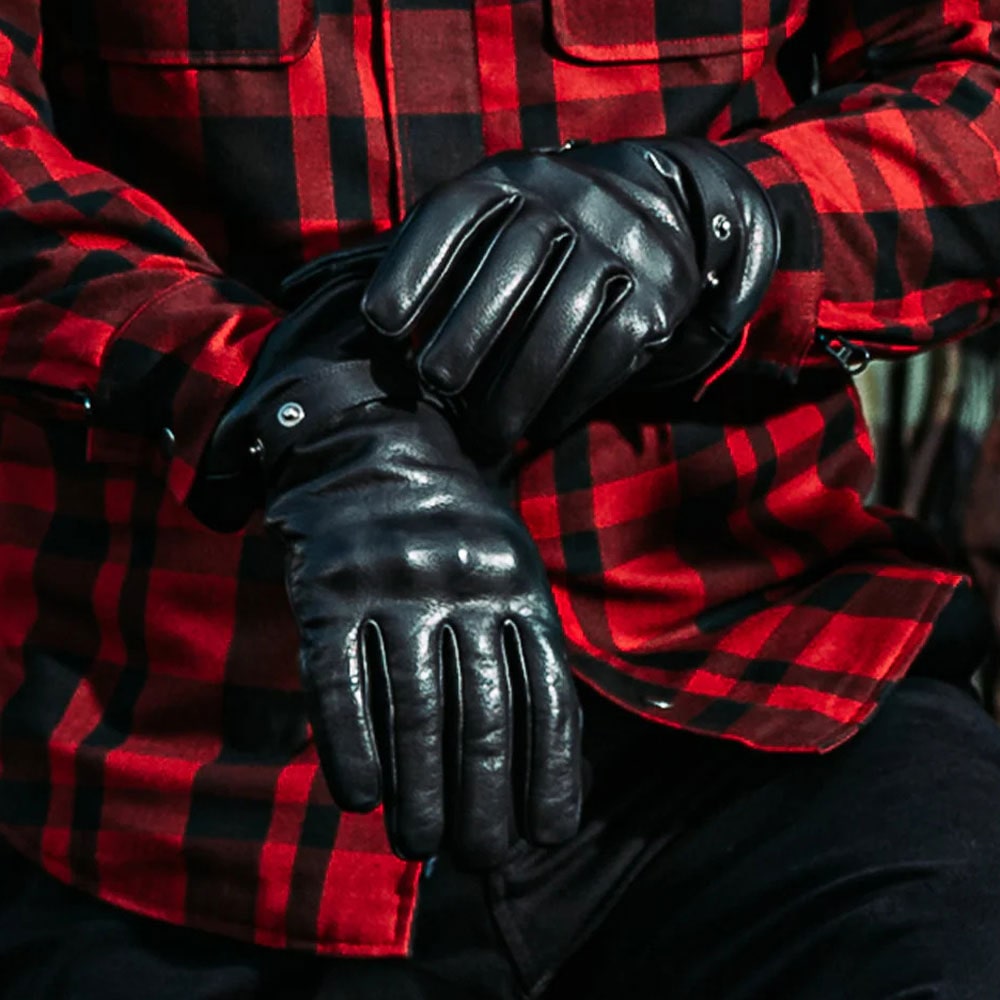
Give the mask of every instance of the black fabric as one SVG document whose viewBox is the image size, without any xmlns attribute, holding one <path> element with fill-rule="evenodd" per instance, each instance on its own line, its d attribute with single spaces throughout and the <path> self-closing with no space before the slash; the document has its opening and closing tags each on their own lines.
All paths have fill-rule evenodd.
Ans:
<svg viewBox="0 0 1000 1000">
<path fill-rule="evenodd" d="M 63 884 L 33 867 L 0 841 L 0 996 L 5 1000 L 413 1000 L 497 1000 L 517 995 L 513 970 L 493 937 L 478 878 L 447 876 L 433 883 L 412 960 L 331 960 L 300 953 L 271 950 L 152 920 L 119 910 Z"/>
<path fill-rule="evenodd" d="M 221 1000 L 225 998 L 449 1000 L 519 1000 L 529 992 L 546 1000 L 606 1000 L 610 997 L 841 1000 L 940 998 L 996 1000 L 1000 992 L 1000 731 L 969 692 L 930 676 L 904 680 L 867 728 L 847 745 L 825 756 L 767 755 L 650 725 L 584 692 L 591 788 L 579 837 L 555 850 L 519 846 L 504 870 L 484 880 L 438 857 L 424 874 L 412 960 L 334 960 L 270 951 L 129 915 L 63 886 L 5 850 L 0 855 L 0 992 L 1 1000 Z"/>
<path fill-rule="evenodd" d="M 933 677 L 961 686 L 969 686 L 972 675 L 976 670 L 990 669 L 1000 656 L 993 622 L 988 605 L 978 590 L 965 583 L 958 588 L 935 622 L 932 634 L 908 671 L 908 676 Z"/>
<path fill-rule="evenodd" d="M 858 738 L 829 755 L 810 758 L 754 755 L 728 745 L 715 753 L 711 788 L 694 788 L 690 816 L 630 872 L 630 882 L 603 914 L 571 942 L 573 952 L 544 994 L 546 1000 L 605 1000 L 610 997 L 669 997 L 673 1000 L 917 1000 L 996 1000 L 1000 993 L 1000 731 L 970 693 L 940 680 L 917 677 L 904 681 Z M 670 796 L 670 771 L 648 778 L 647 792 Z M 520 920 L 522 940 L 532 941 L 540 919 Z M 543 954 L 535 974 L 554 959 Z"/>
</svg>

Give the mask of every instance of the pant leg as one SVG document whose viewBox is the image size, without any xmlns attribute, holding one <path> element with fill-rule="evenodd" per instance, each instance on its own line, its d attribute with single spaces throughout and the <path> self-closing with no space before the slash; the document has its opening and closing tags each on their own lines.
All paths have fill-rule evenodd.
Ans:
<svg viewBox="0 0 1000 1000">
<path fill-rule="evenodd" d="M 549 1000 L 602 1000 L 614 996 L 709 1000 L 917 1000 L 996 1000 L 1000 995 L 1000 731 L 974 699 L 955 686 L 928 677 L 904 680 L 862 734 L 840 749 L 818 759 L 730 756 L 726 765 L 740 787 L 658 851 L 545 994 Z"/>
<path fill-rule="evenodd" d="M 520 1000 L 513 969 L 491 927 L 480 878 L 455 872 L 445 861 L 439 865 L 423 896 L 415 927 L 414 956 L 407 960 L 334 959 L 264 948 L 188 928 L 173 926 L 113 907 L 65 885 L 30 864 L 0 841 L 0 1000 L 388 1000 Z"/>
<path fill-rule="evenodd" d="M 121 911 L 66 886 L 29 864 L 5 845 L 0 850 L 0 997 L 7 1000 L 135 1000 L 139 996 L 153 1000 L 215 1000 L 264 996 L 269 983 L 268 974 L 249 947 L 201 935 Z"/>
</svg>

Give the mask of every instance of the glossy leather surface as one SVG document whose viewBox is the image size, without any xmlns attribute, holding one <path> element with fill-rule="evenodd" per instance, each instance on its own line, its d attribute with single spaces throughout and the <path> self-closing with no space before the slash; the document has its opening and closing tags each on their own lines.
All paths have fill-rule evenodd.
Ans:
<svg viewBox="0 0 1000 1000">
<path fill-rule="evenodd" d="M 538 843 L 559 842 L 575 833 L 580 807 L 579 710 L 547 577 L 527 530 L 506 503 L 491 491 L 461 450 L 445 416 L 423 400 L 398 359 L 369 360 L 358 350 L 373 339 L 359 312 L 360 283 L 328 276 L 325 285 L 281 323 L 253 376 L 218 428 L 202 476 L 223 481 L 255 455 L 267 524 L 286 551 L 286 588 L 300 634 L 301 675 L 323 771 L 336 803 L 346 810 L 366 811 L 383 802 L 390 841 L 403 857 L 428 857 L 447 847 L 468 867 L 499 863 L 517 835 Z M 229 516 L 204 502 L 197 510 L 217 527 Z"/>
<path fill-rule="evenodd" d="M 729 349 L 764 294 L 778 256 L 778 232 L 767 197 L 751 176 L 713 144 L 699 140 L 628 140 L 548 151 L 501 153 L 434 191 L 417 205 L 391 242 L 366 293 L 363 308 L 374 325 L 390 338 L 414 338 L 422 345 L 416 360 L 423 384 L 457 410 L 466 442 L 485 454 L 500 454 L 526 433 L 551 440 L 666 351 L 671 355 L 670 381 L 680 381 L 709 367 Z M 684 345 L 673 344 L 689 316 L 691 333 Z"/>
</svg>

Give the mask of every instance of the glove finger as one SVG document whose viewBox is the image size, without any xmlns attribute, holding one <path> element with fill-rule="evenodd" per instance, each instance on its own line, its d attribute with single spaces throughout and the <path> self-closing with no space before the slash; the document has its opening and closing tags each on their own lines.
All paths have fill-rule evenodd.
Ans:
<svg viewBox="0 0 1000 1000">
<path fill-rule="evenodd" d="M 582 800 L 581 714 L 572 677 L 567 667 L 561 637 L 552 629 L 546 629 L 533 623 L 508 621 L 503 625 L 504 653 L 511 679 L 515 742 L 515 798 L 519 826 L 525 838 L 537 844 L 556 844 L 571 838 L 578 830 Z"/>
<path fill-rule="evenodd" d="M 509 683 L 504 669 L 499 626 L 492 618 L 476 622 L 463 621 L 461 627 L 454 625 L 442 634 L 441 656 L 446 681 L 448 742 L 452 756 L 449 769 L 448 837 L 458 862 L 470 868 L 486 868 L 500 863 L 508 852 L 511 834 L 509 820 L 512 802 L 512 775 Z"/>
<path fill-rule="evenodd" d="M 432 329 L 438 318 L 438 304 L 444 312 L 477 269 L 484 248 L 522 202 L 519 194 L 495 184 L 478 181 L 446 186 L 417 206 L 400 228 L 397 236 L 384 256 L 368 286 L 362 302 L 362 311 L 373 326 L 385 335 L 396 338 Z"/>
<path fill-rule="evenodd" d="M 556 272 L 572 247 L 573 235 L 555 214 L 527 205 L 510 219 L 497 236 L 464 293 L 418 356 L 418 370 L 422 380 L 433 391 L 450 396 L 466 388 L 477 370 L 488 372 L 502 366 L 504 354 L 511 349 L 510 340 L 518 340 L 519 328 L 544 298 Z"/>
<path fill-rule="evenodd" d="M 431 628 L 411 622 L 383 618 L 379 627 L 367 627 L 363 646 L 371 680 L 371 704 L 382 769 L 383 797 L 387 834 L 395 852 L 405 858 L 427 858 L 438 851 L 444 834 L 444 776 L 442 754 L 443 711 L 438 653 Z"/>
<path fill-rule="evenodd" d="M 381 794 L 378 753 L 369 708 L 369 681 L 365 659 L 362 654 L 360 628 L 356 626 L 342 632 L 328 627 L 323 630 L 323 643 L 318 643 L 303 635 L 300 647 L 300 664 L 302 683 L 321 767 L 332 797 L 338 806 L 345 811 L 368 811 L 379 805 Z"/>
<path fill-rule="evenodd" d="M 645 367 L 672 335 L 673 328 L 668 318 L 653 305 L 631 296 L 623 297 L 611 285 L 603 311 L 574 358 L 570 372 L 553 390 L 536 415 L 531 433 L 537 442 L 558 440 L 573 425 Z"/>
<path fill-rule="evenodd" d="M 580 413 L 593 406 L 593 387 L 587 385 L 587 398 L 578 398 L 574 378 L 576 358 L 591 336 L 631 287 L 629 278 L 618 263 L 607 259 L 596 261 L 592 255 L 578 252 L 570 256 L 538 310 L 530 317 L 528 334 L 523 337 L 521 346 L 506 368 L 483 393 L 481 402 L 472 404 L 475 413 L 469 413 L 469 423 L 475 425 L 487 451 L 503 453 L 524 436 L 551 395 L 559 389 L 562 399 L 571 398 Z M 605 365 L 603 371 L 610 371 L 610 365 Z"/>
</svg>

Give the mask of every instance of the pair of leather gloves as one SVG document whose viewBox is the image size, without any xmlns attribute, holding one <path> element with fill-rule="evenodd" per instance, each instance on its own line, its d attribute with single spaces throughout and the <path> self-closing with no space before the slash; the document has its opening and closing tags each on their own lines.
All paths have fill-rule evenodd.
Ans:
<svg viewBox="0 0 1000 1000">
<path fill-rule="evenodd" d="M 368 810 L 383 803 L 390 842 L 401 856 L 421 859 L 446 849 L 471 868 L 498 864 L 516 837 L 551 845 L 574 835 L 582 798 L 579 713 L 557 614 L 542 564 L 524 525 L 487 484 L 475 461 L 493 462 L 525 435 L 552 441 L 623 385 L 669 386 L 702 378 L 725 358 L 762 298 L 778 258 L 778 229 L 767 196 L 749 174 L 712 143 L 692 140 L 630 140 L 497 155 L 426 196 L 384 246 L 332 255 L 307 266 L 290 283 L 302 299 L 274 329 L 245 385 L 224 415 L 204 456 L 190 506 L 205 524 L 222 531 L 240 528 L 256 505 L 285 550 L 287 594 L 299 628 L 301 676 L 321 765 L 333 798 L 346 811 Z"/>
</svg>

